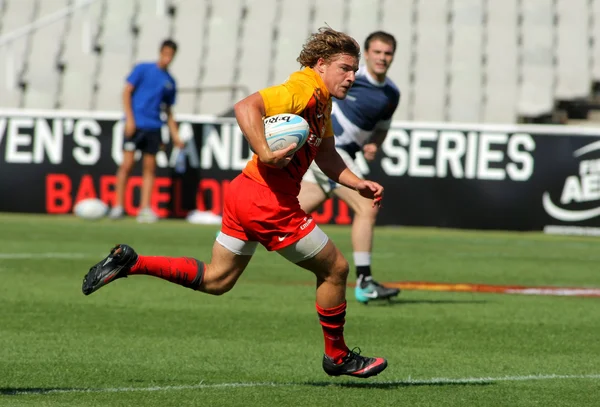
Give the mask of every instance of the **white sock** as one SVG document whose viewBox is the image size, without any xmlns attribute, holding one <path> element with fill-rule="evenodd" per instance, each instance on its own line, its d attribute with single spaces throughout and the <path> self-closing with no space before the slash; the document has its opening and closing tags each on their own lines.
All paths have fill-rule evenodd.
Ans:
<svg viewBox="0 0 600 407">
<path fill-rule="evenodd" d="M 355 267 L 370 266 L 371 264 L 371 253 L 369 252 L 353 252 L 353 256 L 354 262 Z"/>
</svg>

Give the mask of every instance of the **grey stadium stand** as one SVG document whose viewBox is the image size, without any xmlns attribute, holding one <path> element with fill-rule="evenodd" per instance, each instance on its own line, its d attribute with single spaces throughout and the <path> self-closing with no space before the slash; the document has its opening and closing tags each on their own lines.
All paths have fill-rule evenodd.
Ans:
<svg viewBox="0 0 600 407">
<path fill-rule="evenodd" d="M 563 113 L 572 118 L 585 118 L 589 109 L 598 109 L 596 98 L 600 91 L 600 0 L 509 0 L 497 1 L 475 0 L 326 0 L 227 0 L 0 0 L 0 107 L 120 110 L 123 81 L 135 62 L 156 59 L 159 44 L 165 37 L 172 37 L 180 44 L 180 51 L 171 68 L 180 90 L 176 112 L 218 115 L 231 110 L 233 103 L 250 92 L 284 81 L 299 66 L 295 59 L 309 33 L 326 24 L 352 35 L 362 44 L 366 35 L 375 30 L 389 31 L 396 36 L 398 43 L 395 60 L 389 74 L 403 94 L 394 120 L 511 123 L 522 121 L 558 121 Z M 63 18 L 50 18 L 61 12 Z"/>
</svg>

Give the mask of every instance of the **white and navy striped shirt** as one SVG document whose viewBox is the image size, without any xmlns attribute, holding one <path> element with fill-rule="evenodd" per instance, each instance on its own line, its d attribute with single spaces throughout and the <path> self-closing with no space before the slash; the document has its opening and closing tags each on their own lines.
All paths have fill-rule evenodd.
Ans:
<svg viewBox="0 0 600 407">
<path fill-rule="evenodd" d="M 369 140 L 375 129 L 389 129 L 392 117 L 399 103 L 400 97 L 400 92 L 396 85 L 387 76 L 384 82 L 379 82 L 369 74 L 364 65 L 357 71 L 355 81 L 346 98 L 342 100 L 333 99 L 332 120 L 336 146 L 344 149 L 353 155 L 363 147 Z"/>
</svg>

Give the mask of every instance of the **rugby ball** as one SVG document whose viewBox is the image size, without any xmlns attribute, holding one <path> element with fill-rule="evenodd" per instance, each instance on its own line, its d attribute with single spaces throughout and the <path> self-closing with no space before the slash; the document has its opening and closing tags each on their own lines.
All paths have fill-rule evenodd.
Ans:
<svg viewBox="0 0 600 407">
<path fill-rule="evenodd" d="M 96 198 L 89 198 L 87 199 L 83 199 L 76 203 L 73 209 L 74 214 L 79 217 L 88 220 L 95 220 L 99 219 L 103 217 L 107 214 L 108 207 L 105 203 L 100 200 Z"/>
<path fill-rule="evenodd" d="M 300 149 L 307 140 L 310 134 L 310 128 L 308 123 L 303 117 L 293 114 L 278 114 L 264 119 L 265 134 L 267 142 L 272 152 L 286 148 L 295 142 L 298 146 L 290 153 L 294 153 Z"/>
</svg>

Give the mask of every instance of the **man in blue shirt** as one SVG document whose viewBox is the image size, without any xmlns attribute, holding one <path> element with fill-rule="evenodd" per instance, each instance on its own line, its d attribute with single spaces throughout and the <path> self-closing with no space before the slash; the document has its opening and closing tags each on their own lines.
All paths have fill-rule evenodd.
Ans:
<svg viewBox="0 0 600 407">
<path fill-rule="evenodd" d="M 372 161 L 384 140 L 390 127 L 392 117 L 399 103 L 400 93 L 397 87 L 387 76 L 387 72 L 392 62 L 396 46 L 396 39 L 387 32 L 377 31 L 368 36 L 364 45 L 365 66 L 361 67 L 357 73 L 355 82 L 344 100 L 333 100 L 332 119 L 336 148 L 352 172 L 363 178 L 355 159 L 356 153 L 362 151 L 366 161 Z M 374 229 L 378 207 L 352 190 L 339 185 L 332 181 L 313 163 L 303 179 L 299 200 L 303 210 L 310 214 L 333 194 L 348 204 L 354 212 L 352 231 L 353 256 L 356 269 L 357 279 L 355 294 L 358 301 L 366 304 L 369 300 L 389 298 L 399 295 L 399 289 L 385 287 L 373 280 L 371 273 L 371 255 Z"/>
<path fill-rule="evenodd" d="M 161 130 L 163 123 L 161 116 L 163 109 L 166 114 L 166 120 L 174 145 L 179 148 L 183 147 L 173 115 L 171 106 L 175 104 L 176 96 L 176 85 L 175 81 L 168 71 L 168 67 L 172 61 L 177 50 L 177 44 L 171 40 L 165 40 L 161 45 L 158 61 L 137 64 L 127 78 L 122 97 L 123 101 L 125 117 L 125 125 L 123 150 L 123 160 L 117 172 L 116 191 L 116 204 L 112 209 L 108 217 L 115 219 L 123 217 L 124 194 L 127 181 L 135 163 L 135 151 L 140 150 L 143 154 L 143 167 L 140 209 L 137 218 L 138 222 L 151 223 L 159 219 L 150 206 L 151 196 L 155 178 L 156 162 L 156 155 L 161 145 Z"/>
</svg>

